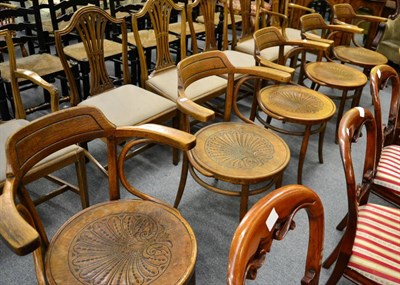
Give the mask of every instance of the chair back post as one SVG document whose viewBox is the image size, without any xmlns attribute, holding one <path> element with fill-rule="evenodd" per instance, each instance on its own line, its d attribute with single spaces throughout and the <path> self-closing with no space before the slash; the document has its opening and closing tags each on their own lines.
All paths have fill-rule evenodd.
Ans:
<svg viewBox="0 0 400 285">
<path fill-rule="evenodd" d="M 374 117 L 370 111 L 361 107 L 357 107 L 347 111 L 340 122 L 338 135 L 339 137 L 339 147 L 346 179 L 348 206 L 348 215 L 346 231 L 341 242 L 341 252 L 345 252 L 344 257 L 349 260 L 355 237 L 358 218 L 358 208 L 367 202 L 373 178 L 375 176 L 376 168 L 375 159 L 376 161 L 376 125 Z M 352 144 L 357 142 L 361 136 L 364 126 L 366 131 L 366 141 L 365 156 L 361 183 L 357 185 L 352 155 Z"/>
<path fill-rule="evenodd" d="M 181 34 L 186 35 L 186 9 L 184 4 L 175 3 L 171 0 L 150 0 L 145 3 L 143 7 L 139 12 L 132 15 L 132 24 L 135 41 L 139 56 L 140 63 L 141 82 L 141 86 L 145 86 L 145 81 L 149 78 L 148 69 L 146 64 L 146 57 L 144 51 L 144 47 L 140 36 L 139 27 L 139 19 L 143 18 L 147 16 L 150 20 L 152 27 L 156 36 L 156 60 L 155 67 L 153 72 L 155 73 L 169 68 L 175 66 L 175 62 L 171 55 L 169 48 L 169 26 L 172 12 L 176 11 L 180 15 L 181 25 Z M 182 59 L 186 57 L 186 37 L 181 35 L 179 47 L 180 51 L 179 57 Z"/>
<path fill-rule="evenodd" d="M 316 193 L 307 187 L 300 185 L 287 185 L 270 193 L 257 202 L 246 215 L 239 225 L 235 232 L 231 245 L 229 256 L 229 262 L 227 276 L 227 284 L 245 284 L 245 279 L 255 279 L 258 270 L 264 262 L 266 255 L 270 250 L 273 240 L 283 240 L 289 230 L 294 229 L 295 225 L 293 219 L 297 212 L 302 209 L 306 210 L 309 221 L 309 236 L 307 256 L 304 276 L 302 280 L 302 284 L 318 284 L 322 259 L 324 232 L 324 212 L 322 202 Z"/>
<path fill-rule="evenodd" d="M 400 117 L 399 113 L 400 103 L 400 81 L 399 76 L 395 69 L 387 65 L 380 65 L 373 68 L 370 73 L 370 86 L 371 94 L 373 99 L 375 118 L 377 126 L 377 160 L 381 155 L 382 147 L 394 144 L 400 144 Z M 379 94 L 380 90 L 388 86 L 390 81 L 391 85 L 391 96 L 389 113 L 388 118 L 388 122 L 386 125 L 383 123 L 381 102 Z"/>
</svg>

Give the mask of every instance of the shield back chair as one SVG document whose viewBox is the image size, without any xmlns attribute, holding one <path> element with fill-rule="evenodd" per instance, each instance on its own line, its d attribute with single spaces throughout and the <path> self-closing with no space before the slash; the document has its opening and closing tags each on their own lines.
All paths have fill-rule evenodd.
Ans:
<svg viewBox="0 0 400 285">
<path fill-rule="evenodd" d="M 96 107 L 80 106 L 66 109 L 46 116 L 36 120 L 10 137 L 6 150 L 9 165 L 6 182 L 0 200 L 0 210 L 3 217 L 8 217 L 0 222 L 0 234 L 15 253 L 25 255 L 33 252 L 37 279 L 39 284 L 96 284 L 104 282 L 108 284 L 146 284 L 154 282 L 158 284 L 185 284 L 194 279 L 194 271 L 197 253 L 197 245 L 195 236 L 190 226 L 176 209 L 156 198 L 142 192 L 129 182 L 124 164 L 126 152 L 132 147 L 149 140 L 184 150 L 192 148 L 195 144 L 195 137 L 182 131 L 154 124 L 137 126 L 117 127 L 109 121 Z M 39 215 L 22 185 L 23 178 L 32 166 L 52 153 L 73 144 L 95 139 L 102 138 L 107 142 L 107 157 L 109 168 L 108 185 L 105 190 L 109 193 L 109 201 L 97 204 L 77 213 L 64 223 L 49 241 Z M 140 199 L 120 200 L 119 179 L 129 192 Z M 118 141 L 123 138 L 137 138 L 124 146 L 118 156 Z M 20 204 L 16 204 L 15 196 L 19 197 Z M 40 139 L 42 144 L 34 143 Z M 62 125 L 63 131 L 59 131 Z"/>
<path fill-rule="evenodd" d="M 375 66 L 386 64 L 388 60 L 383 54 L 371 50 L 360 45 L 355 38 L 355 34 L 351 34 L 351 39 L 353 46 L 342 44 L 335 46 L 333 50 L 336 57 L 343 62 L 359 66 L 364 69 L 364 72 L 368 75 L 370 70 Z M 366 15 L 362 15 L 356 14 L 351 5 L 347 3 L 337 4 L 333 6 L 333 10 L 335 18 L 333 23 L 348 25 L 348 23 L 359 24 L 363 22 L 375 23 L 386 22 L 387 19 L 381 17 Z M 344 34 L 342 40 L 346 37 Z"/>
<path fill-rule="evenodd" d="M 75 33 L 71 33 L 68 38 L 66 35 L 64 38 L 65 43 L 64 50 L 64 54 L 77 64 L 79 71 L 79 77 L 82 81 L 82 91 L 79 90 L 82 98 L 86 98 L 91 95 L 90 89 L 91 85 L 90 80 L 90 65 L 83 42 L 73 42 L 82 40 Z M 72 17 L 80 7 L 93 6 L 100 7 L 100 0 L 63 0 L 56 4 L 53 0 L 49 0 L 50 12 L 53 32 L 59 30 L 64 29 L 68 24 Z M 122 73 L 121 61 L 122 53 L 121 54 L 122 45 L 117 38 L 114 41 L 114 36 L 112 32 L 112 27 L 108 26 L 106 29 L 106 38 L 103 39 L 104 59 L 113 63 L 114 67 L 113 73 L 109 72 L 116 84 L 122 84 L 124 76 Z M 127 57 L 132 61 L 133 61 L 133 54 L 130 50 Z M 135 63 L 136 62 L 131 62 L 133 71 L 135 67 Z"/>
<path fill-rule="evenodd" d="M 374 67 L 371 71 L 370 80 L 371 94 L 373 99 L 375 116 L 377 127 L 377 167 L 372 186 L 372 192 L 392 203 L 398 207 L 400 206 L 400 117 L 399 113 L 400 103 L 400 83 L 399 74 L 392 67 L 385 65 Z M 386 125 L 383 121 L 382 107 L 380 101 L 380 90 L 387 86 L 391 86 L 391 93 L 390 108 L 387 117 L 388 119 Z"/>
<path fill-rule="evenodd" d="M 256 119 L 266 127 L 285 134 L 301 136 L 303 137 L 299 155 L 298 166 L 297 183 L 302 184 L 302 172 L 309 139 L 311 134 L 319 134 L 319 141 L 318 148 L 319 162 L 323 164 L 323 143 L 326 125 L 336 112 L 336 107 L 333 101 L 328 97 L 316 91 L 300 85 L 294 84 L 281 85 L 277 84 L 273 84 L 262 89 L 257 93 L 250 117 L 251 120 Z M 314 42 L 306 40 L 289 40 L 285 39 L 278 28 L 274 27 L 268 27 L 260 29 L 254 33 L 255 47 L 255 56 L 258 63 L 262 66 L 266 66 L 284 71 L 291 71 L 285 64 L 287 59 L 292 57 L 291 53 L 307 52 L 308 50 L 325 51 L 330 45 L 319 42 Z M 261 57 L 261 53 L 272 47 L 279 47 L 279 56 L 277 63 L 268 62 Z M 281 125 L 272 122 L 272 120 L 278 120 L 287 123 L 297 125 L 296 130 L 286 124 Z M 291 51 L 284 56 L 284 47 L 291 47 Z M 299 124 L 304 129 L 300 130 L 298 128 Z"/>
<path fill-rule="evenodd" d="M 304 209 L 307 213 L 309 225 L 308 248 L 304 275 L 301 284 L 318 284 L 320 274 L 323 250 L 324 236 L 324 211 L 322 203 L 317 194 L 309 188 L 301 185 L 288 185 L 275 190 L 259 200 L 248 212 L 237 228 L 234 234 L 230 249 L 227 277 L 227 284 L 232 285 L 245 284 L 247 279 L 256 280 L 258 270 L 264 263 L 267 253 L 271 251 L 273 240 L 279 241 L 284 239 L 289 230 L 294 230 L 296 225 L 294 219 L 297 212 Z"/>
<path fill-rule="evenodd" d="M 169 16 L 173 10 L 179 11 L 181 16 L 181 28 L 183 32 L 186 28 L 186 13 L 183 5 L 174 3 L 170 0 L 148 0 L 140 12 L 133 15 L 132 19 L 135 37 L 139 55 L 141 71 L 141 85 L 147 89 L 160 95 L 175 103 L 178 97 L 178 74 L 176 64 L 177 60 L 173 55 L 170 49 L 168 37 L 169 37 Z M 209 76 L 193 84 L 187 92 L 188 97 L 198 103 L 210 103 L 210 100 L 225 94 L 227 84 L 227 80 L 218 76 Z M 157 40 L 157 45 L 156 60 L 154 69 L 149 73 L 146 63 L 146 57 L 144 51 L 144 42 L 137 27 L 139 20 L 148 15 L 152 22 L 152 26 L 158 35 Z M 186 42 L 184 37 L 180 37 L 181 60 L 186 57 Z M 229 106 L 225 106 L 224 113 L 220 116 L 224 116 L 225 120 L 229 120 L 231 113 Z"/>
<path fill-rule="evenodd" d="M 53 197 L 66 191 L 70 190 L 80 195 L 82 207 L 85 208 L 89 205 L 86 176 L 85 161 L 85 150 L 77 145 L 73 145 L 56 152 L 51 156 L 37 163 L 24 178 L 24 185 L 44 177 L 55 184 L 59 185 L 59 188 L 35 199 L 34 204 L 37 205 L 48 200 Z M 11 32 L 3 29 L 0 33 L 0 37 L 4 39 L 7 45 L 9 58 L 10 76 L 11 84 L 14 97 L 15 110 L 16 118 L 0 124 L 0 189 L 3 188 L 6 178 L 6 163 L 5 146 L 8 137 L 21 128 L 29 125 L 29 121 L 26 120 L 25 111 L 20 95 L 18 81 L 20 79 L 29 80 L 44 89 L 50 94 L 52 106 L 51 110 L 54 112 L 58 110 L 58 91 L 54 86 L 48 83 L 35 73 L 31 71 L 17 68 L 13 41 Z M 52 173 L 74 163 L 77 175 L 78 187 L 75 186 L 51 174 Z"/>
<path fill-rule="evenodd" d="M 371 203 L 367 203 L 373 177 L 376 170 L 376 126 L 375 119 L 370 111 L 361 107 L 357 107 L 347 111 L 340 124 L 339 131 L 339 146 L 346 178 L 348 209 L 348 220 L 346 229 L 340 242 L 324 262 L 323 267 L 328 268 L 336 261 L 335 266 L 327 284 L 336 284 L 342 276 L 358 284 L 400 284 L 400 278 L 398 269 L 400 265 L 398 256 L 399 256 L 398 242 L 400 238 L 400 210 L 398 209 Z M 366 133 L 366 142 L 365 157 L 362 175 L 362 181 L 357 185 L 352 155 L 356 148 L 353 144 L 359 140 L 365 126 Z"/>
<path fill-rule="evenodd" d="M 62 30 L 55 31 L 55 40 L 57 51 L 61 59 L 63 66 L 67 67 L 69 63 L 63 44 L 64 36 L 68 37 L 72 31 L 76 31 L 80 37 L 85 50 L 89 65 L 90 73 L 90 97 L 81 101 L 74 76 L 72 72 L 67 72 L 67 76 L 71 92 L 71 106 L 85 105 L 98 107 L 112 123 L 118 126 L 129 125 L 137 125 L 150 122 L 159 123 L 163 123 L 176 117 L 177 110 L 175 103 L 156 94 L 134 85 L 130 84 L 130 78 L 128 62 L 128 53 L 126 23 L 124 19 L 117 19 L 110 16 L 107 12 L 100 8 L 95 6 L 86 6 L 78 10 L 72 17 L 70 22 L 66 28 Z M 122 60 L 124 83 L 122 86 L 115 87 L 108 74 L 105 63 L 105 32 L 108 22 L 120 26 L 122 38 L 120 53 L 122 54 Z"/>
<path fill-rule="evenodd" d="M 203 122 L 209 122 L 206 126 L 201 128 L 196 132 L 197 146 L 184 154 L 182 169 L 182 179 L 174 206 L 178 206 L 184 191 L 187 174 L 189 169 L 194 180 L 206 189 L 223 195 L 240 197 L 240 220 L 247 211 L 249 196 L 264 192 L 274 185 L 280 188 L 283 174 L 290 160 L 290 152 L 286 143 L 278 136 L 272 132 L 256 125 L 252 122 L 247 123 L 241 122 L 212 122 L 215 117 L 214 112 L 195 103 L 186 96 L 186 90 L 197 81 L 212 75 L 219 76 L 223 74 L 227 75 L 228 83 L 226 90 L 225 105 L 231 105 L 235 103 L 240 85 L 251 79 L 262 78 L 286 82 L 290 80 L 290 74 L 283 72 L 263 67 L 238 68 L 232 65 L 224 53 L 220 51 L 209 51 L 188 57 L 178 64 L 179 86 L 179 97 L 177 101 L 178 109 L 184 114 L 183 129 L 190 133 L 190 118 Z M 235 84 L 234 73 L 248 74 L 247 78 L 243 77 Z M 213 179 L 228 182 L 230 187 L 214 183 Z M 235 189 L 234 185 L 239 186 L 239 190 Z M 236 106 L 235 113 L 239 110 Z"/>
<path fill-rule="evenodd" d="M 0 10 L 0 21 L 7 19 L 13 18 L 14 22 L 4 23 L 0 28 L 0 30 L 8 30 L 14 33 L 13 38 L 14 43 L 26 43 L 29 48 L 30 55 L 24 57 L 20 57 L 16 60 L 18 68 L 30 70 L 36 73 L 47 81 L 52 82 L 58 76 L 65 76 L 63 67 L 58 57 L 44 51 L 42 44 L 43 35 L 40 23 L 40 15 L 37 9 L 29 8 L 17 7 L 14 9 L 6 9 Z M 11 100 L 11 107 L 15 106 L 12 102 L 13 96 L 11 88 L 9 61 L 0 62 L 1 84 L 2 92 L 0 92 L 0 99 L 2 115 L 3 120 L 7 120 L 11 118 L 8 108 L 7 100 Z M 42 102 L 35 106 L 30 107 L 26 111 L 29 113 L 42 109 L 48 108 L 50 104 L 48 95 L 45 95 Z M 21 78 L 19 84 L 22 90 L 37 86 L 28 80 Z M 39 53 L 30 53 L 36 52 L 34 47 L 39 40 L 40 46 Z M 34 21 L 25 20 L 25 19 L 34 18 Z"/>
<path fill-rule="evenodd" d="M 329 50 L 323 54 L 328 61 L 322 61 L 321 55 L 318 55 L 316 61 L 307 63 L 304 67 L 305 77 L 312 81 L 311 88 L 317 90 L 321 86 L 334 89 L 338 89 L 341 93 L 339 96 L 330 94 L 329 95 L 332 99 L 336 99 L 340 101 L 337 116 L 337 120 L 335 137 L 335 141 L 337 144 L 337 132 L 339 124 L 344 112 L 346 102 L 348 99 L 352 99 L 351 107 L 358 106 L 363 87 L 364 87 L 368 80 L 367 76 L 361 71 L 353 67 L 331 61 L 330 52 Z M 311 32 L 316 31 L 320 32 L 323 39 L 331 40 L 336 32 L 348 32 L 360 30 L 361 29 L 342 25 L 327 25 L 320 14 L 314 13 L 301 16 L 300 20 L 302 31 L 302 35 L 307 39 L 315 39 Z M 354 90 L 354 95 L 348 95 L 348 92 Z M 299 79 L 302 83 L 303 81 L 302 74 Z"/>
</svg>

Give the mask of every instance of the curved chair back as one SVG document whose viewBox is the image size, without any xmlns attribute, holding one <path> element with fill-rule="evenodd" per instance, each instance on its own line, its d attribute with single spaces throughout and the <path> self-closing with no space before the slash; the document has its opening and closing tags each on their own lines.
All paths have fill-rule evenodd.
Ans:
<svg viewBox="0 0 400 285">
<path fill-rule="evenodd" d="M 264 260 L 266 255 L 270 250 L 273 240 L 282 240 L 290 229 L 294 229 L 294 223 L 293 219 L 297 212 L 302 209 L 306 210 L 309 221 L 309 239 L 307 257 L 304 276 L 302 280 L 305 284 L 318 284 L 323 250 L 324 228 L 324 212 L 322 203 L 317 194 L 307 187 L 300 185 L 288 185 L 274 191 L 269 194 L 257 202 L 246 215 L 237 228 L 232 241 L 229 257 L 229 263 L 227 277 L 227 284 L 245 284 L 245 279 L 255 279 L 258 270 L 261 266 Z"/>
</svg>

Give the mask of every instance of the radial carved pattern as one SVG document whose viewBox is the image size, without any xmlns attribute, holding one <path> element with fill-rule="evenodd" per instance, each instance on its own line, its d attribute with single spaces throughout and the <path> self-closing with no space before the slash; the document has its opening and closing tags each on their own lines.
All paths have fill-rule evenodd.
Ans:
<svg viewBox="0 0 400 285">
<path fill-rule="evenodd" d="M 207 155 L 216 162 L 228 168 L 243 169 L 248 169 L 263 165 L 273 158 L 274 152 L 274 147 L 270 142 L 257 134 L 258 133 L 243 132 L 236 130 L 232 130 L 228 131 L 223 131 L 215 134 L 209 137 L 205 144 Z"/>
<path fill-rule="evenodd" d="M 298 113 L 317 113 L 323 109 L 324 103 L 318 98 L 306 92 L 302 92 L 298 89 L 294 90 L 296 91 L 290 90 L 283 90 L 272 93 L 269 99 L 269 103 L 277 106 L 289 112 Z"/>
<path fill-rule="evenodd" d="M 158 278 L 165 270 L 169 265 L 171 258 L 171 250 L 172 244 L 163 226 L 147 215 L 131 213 L 122 214 L 109 216 L 98 220 L 89 225 L 78 234 L 72 244 L 72 248 L 69 255 L 69 265 L 75 277 L 83 282 L 90 284 L 149 284 Z"/>
<path fill-rule="evenodd" d="M 351 79 L 354 75 L 354 73 L 349 70 L 345 67 L 342 67 L 345 65 L 337 64 L 330 64 L 323 67 L 326 68 L 327 68 L 327 72 L 328 72 L 335 75 L 335 77 L 339 78 L 342 80 L 347 80 Z M 324 71 L 322 70 L 321 70 L 322 72 Z"/>
</svg>

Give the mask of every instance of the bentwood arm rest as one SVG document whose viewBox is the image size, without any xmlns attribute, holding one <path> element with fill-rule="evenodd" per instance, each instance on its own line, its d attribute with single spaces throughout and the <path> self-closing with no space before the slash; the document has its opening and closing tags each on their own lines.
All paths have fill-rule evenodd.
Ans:
<svg viewBox="0 0 400 285">
<path fill-rule="evenodd" d="M 58 89 L 53 85 L 49 83 L 40 76 L 35 72 L 30 70 L 22 69 L 18 68 L 14 73 L 17 80 L 21 78 L 28 80 L 41 87 L 49 92 L 50 98 L 51 112 L 59 111 L 59 98 Z M 14 94 L 14 98 L 16 107 L 16 117 L 18 118 L 25 119 L 26 116 L 21 98 L 19 93 Z"/>
<path fill-rule="evenodd" d="M 204 107 L 194 102 L 188 98 L 183 96 L 180 96 L 177 100 L 177 108 L 182 112 L 190 116 L 196 120 L 203 121 L 201 122 L 206 122 L 211 120 L 215 118 L 215 112 L 211 110 Z"/>
<path fill-rule="evenodd" d="M 9 247 L 18 255 L 25 255 L 31 252 L 40 246 L 40 241 L 38 232 L 20 215 L 15 203 L 13 190 L 15 178 L 7 178 L 4 186 L 2 195 L 0 197 L 0 214 L 2 218 L 0 220 L 0 235 Z"/>
<path fill-rule="evenodd" d="M 292 77 L 292 73 L 290 72 L 282 71 L 281 69 L 277 69 L 264 66 L 256 66 L 254 67 L 236 67 L 235 72 L 236 73 L 254 76 L 260 77 L 264 79 L 277 81 L 286 83 L 290 81 Z"/>
<path fill-rule="evenodd" d="M 303 40 L 293 40 L 287 41 L 287 44 L 290 45 L 302 47 L 310 49 L 319 50 L 326 50 L 330 47 L 331 43 L 315 40 L 311 40 L 305 39 Z"/>
<path fill-rule="evenodd" d="M 193 135 L 183 131 L 169 127 L 161 125 L 155 124 L 145 124 L 139 126 L 121 127 L 117 127 L 118 136 L 128 137 L 139 137 L 149 139 L 162 144 L 166 144 L 175 148 L 187 151 L 194 147 L 196 143 L 196 137 Z"/>
<path fill-rule="evenodd" d="M 386 22 L 387 20 L 387 18 L 382 17 L 378 16 L 368 15 L 362 15 L 358 14 L 354 16 L 357 19 L 366 21 L 371 22 Z M 343 24 L 341 23 L 348 24 L 348 23 L 343 22 L 337 19 L 335 19 L 334 22 L 336 23 Z"/>
<path fill-rule="evenodd" d="M 344 22 L 341 22 L 341 24 L 335 25 L 327 25 L 327 28 L 331 30 L 332 31 L 338 31 L 342 32 L 355 33 L 362 34 L 364 31 L 365 30 L 354 25 L 349 24 Z"/>
<path fill-rule="evenodd" d="M 311 13 L 315 13 L 315 10 L 311 8 L 304 6 L 292 3 L 289 3 L 288 7 L 291 8 L 303 10 Z"/>
<path fill-rule="evenodd" d="M 310 33 L 304 33 L 302 34 L 305 38 L 306 39 L 314 41 L 319 41 L 317 42 L 325 43 L 331 45 L 335 42 L 333 40 L 321 38 L 319 35 L 315 35 Z"/>
<path fill-rule="evenodd" d="M 262 67 L 263 66 L 279 70 L 285 72 L 289 73 L 292 75 L 294 74 L 295 70 L 293 68 L 275 63 L 265 59 L 259 56 L 256 56 L 257 63 L 258 61 Z"/>
</svg>

